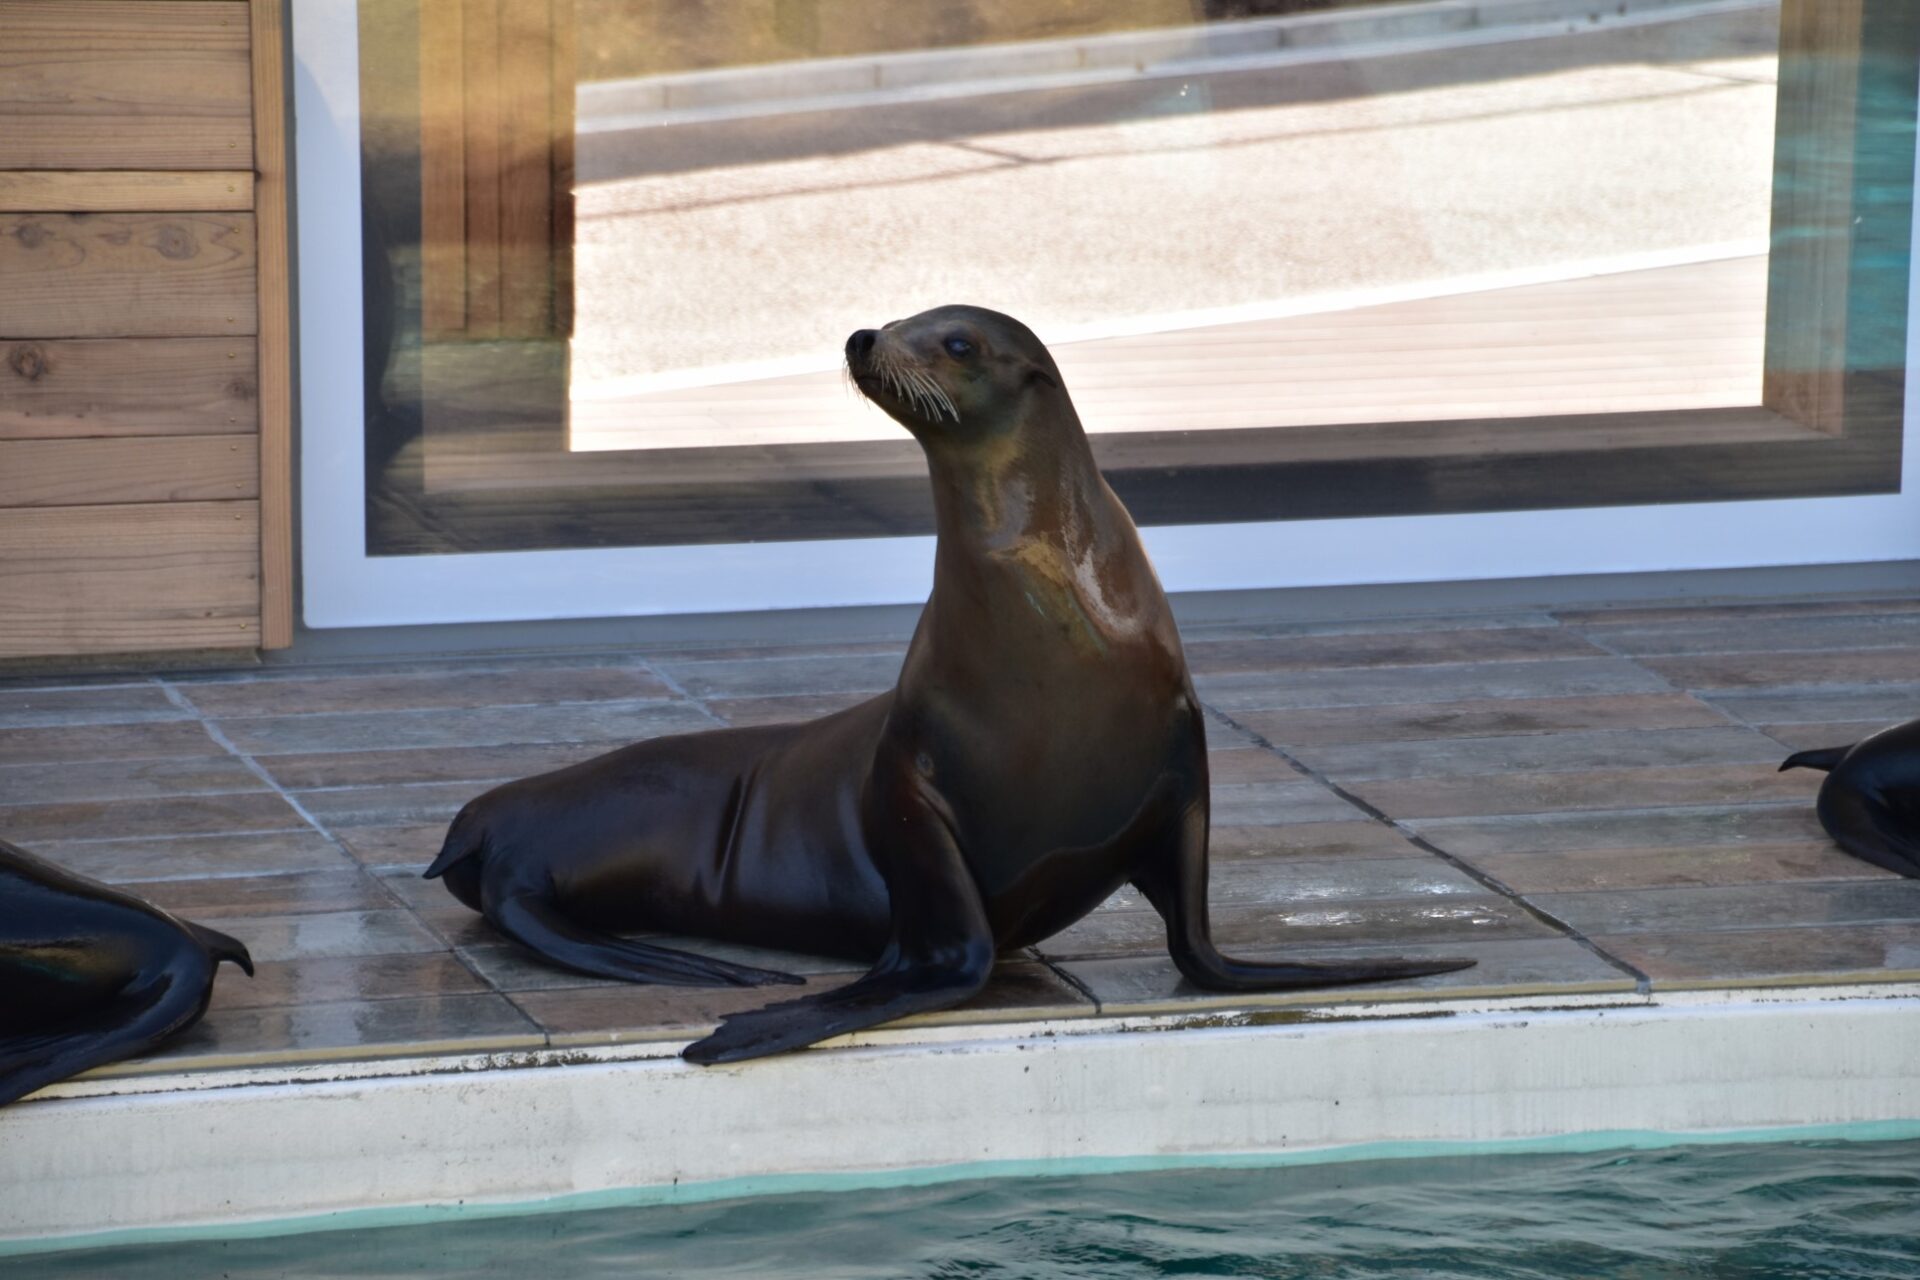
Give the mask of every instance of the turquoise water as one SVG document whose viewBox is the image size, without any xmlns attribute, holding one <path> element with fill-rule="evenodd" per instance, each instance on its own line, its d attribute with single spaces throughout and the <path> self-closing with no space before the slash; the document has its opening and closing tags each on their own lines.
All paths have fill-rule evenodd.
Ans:
<svg viewBox="0 0 1920 1280">
<path fill-rule="evenodd" d="M 1500 1155 L 1053 1178 L 1008 1178 L 889 1190 L 808 1194 L 236 1240 L 125 1247 L 0 1260 L 5 1280 L 320 1277 L 665 1277 L 779 1280 L 794 1277 L 1110 1280 L 1170 1276 L 1563 1280 L 1572 1277 L 1666 1280 L 1680 1277 L 1920 1280 L 1920 1140 L 1703 1146 L 1594 1155 Z"/>
</svg>

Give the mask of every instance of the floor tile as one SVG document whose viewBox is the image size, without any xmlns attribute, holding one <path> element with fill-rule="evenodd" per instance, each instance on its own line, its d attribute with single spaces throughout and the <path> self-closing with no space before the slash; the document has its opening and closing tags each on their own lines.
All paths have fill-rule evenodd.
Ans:
<svg viewBox="0 0 1920 1280">
<path fill-rule="evenodd" d="M 1788 725 L 1764 724 L 1756 727 L 1791 751 L 1849 745 L 1889 725 L 1884 720 L 1865 721 L 1820 722 Z"/>
<path fill-rule="evenodd" d="M 1261 858 L 1358 859 L 1410 857 L 1421 851 L 1384 822 L 1357 821 L 1251 826 L 1213 825 L 1208 843 L 1213 859 Z"/>
<path fill-rule="evenodd" d="M 718 727 L 715 721 L 687 703 L 622 702 L 618 703 L 584 703 L 550 707 L 458 709 L 344 713 L 238 719 L 222 722 L 222 729 L 241 751 L 263 755 L 335 751 L 359 751 L 433 747 L 458 747 L 515 743 L 628 741 Z"/>
<path fill-rule="evenodd" d="M 38 765 L 58 762 L 148 759 L 176 759 L 192 756 L 227 756 L 226 748 L 215 742 L 200 722 L 188 719 L 122 724 L 90 724 L 32 728 L 8 728 L 0 732 L 0 765 Z"/>
<path fill-rule="evenodd" d="M 267 790 L 266 784 L 235 756 L 187 755 L 167 758 L 0 765 L 0 806 L 165 797 L 169 796 Z"/>
<path fill-rule="evenodd" d="M 245 943 L 256 961 L 429 953 L 443 950 L 443 944 L 407 911 L 396 907 L 377 910 L 266 916 L 227 916 L 218 928 Z"/>
<path fill-rule="evenodd" d="M 127 838 L 240 833 L 309 829 L 307 823 L 278 795 L 269 791 L 228 794 L 47 804 L 19 804 L 0 807 L 0 830 L 10 839 L 29 846 L 41 841 Z"/>
<path fill-rule="evenodd" d="M 630 701 L 672 698 L 672 691 L 657 677 L 637 667 L 561 667 L 551 669 L 465 670 L 370 676 L 346 672 L 318 677 L 208 682 L 175 681 L 175 686 L 202 715 L 218 719 L 248 716 L 281 716 L 332 712 L 518 706 L 552 706 L 579 702 Z"/>
<path fill-rule="evenodd" d="M 1789 724 L 1828 721 L 1872 721 L 1884 726 L 1920 716 L 1920 681 L 1871 687 L 1818 685 L 1745 692 L 1716 690 L 1704 699 L 1731 716 L 1747 723 Z"/>
<path fill-rule="evenodd" d="M 1771 653 L 1763 652 L 1693 656 L 1655 656 L 1638 659 L 1641 664 L 1690 690 L 1759 688 L 1778 685 L 1908 683 L 1920 672 L 1920 647 L 1886 649 Z"/>
<path fill-rule="evenodd" d="M 207 834 L 166 839 L 139 838 L 69 842 L 52 840 L 33 846 L 33 851 L 81 874 L 109 882 L 146 881 L 182 878 L 270 875 L 301 872 L 338 872 L 354 866 L 342 851 L 318 832 L 309 829 L 238 835 Z"/>
<path fill-rule="evenodd" d="M 845 692 L 744 698 L 709 699 L 705 704 L 711 712 L 730 725 L 741 727 L 809 721 L 853 706 L 874 696 L 874 691 L 858 690 Z"/>
<path fill-rule="evenodd" d="M 1772 844 L 1825 838 L 1811 805 L 1793 804 L 1781 806 L 1693 807 L 1658 810 L 1599 810 L 1574 813 L 1404 820 L 1407 827 L 1449 853 L 1470 859 L 1486 853 L 1548 852 L 1563 849 L 1659 848 L 1751 843 Z"/>
<path fill-rule="evenodd" d="M 493 1051 L 544 1046 L 547 1037 L 523 1014 L 499 994 L 451 996 L 338 1003 L 291 1008 L 218 1010 L 164 1045 L 156 1055 L 102 1069 L 99 1075 L 134 1075 L 162 1071 L 205 1070 L 267 1062 L 341 1061 L 365 1058 Z"/>
<path fill-rule="evenodd" d="M 1580 657 L 1605 657 L 1605 652 L 1570 630 L 1546 627 L 1227 639 L 1197 639 L 1183 645 L 1190 667 L 1196 674 L 1260 671 L 1334 670 L 1345 668 L 1412 666 L 1456 663 Z"/>
<path fill-rule="evenodd" d="M 1747 622 L 1775 618 L 1800 618 L 1833 615 L 1872 615 L 1920 612 L 1920 601 L 1903 596 L 1863 597 L 1826 600 L 1761 600 L 1746 603 L 1554 609 L 1549 612 L 1564 624 L 1583 626 L 1587 624 L 1653 626 L 1711 625 L 1722 622 Z"/>
<path fill-rule="evenodd" d="M 336 834 L 340 842 L 353 857 L 369 868 L 405 870 L 417 879 L 438 854 L 446 836 L 448 824 L 444 821 L 392 826 L 345 827 Z M 445 887 L 435 885 L 436 891 L 444 897 Z"/>
<path fill-rule="evenodd" d="M 1211 807 L 1214 818 L 1225 825 L 1248 825 L 1294 822 L 1314 823 L 1352 820 L 1362 816 L 1361 812 L 1322 784 L 1301 778 L 1297 781 L 1243 784 L 1214 784 L 1211 788 Z"/>
<path fill-rule="evenodd" d="M 458 948 L 459 957 L 495 988 L 508 993 L 599 986 L 628 987 L 634 984 L 591 977 L 554 966 L 527 950 L 504 940 Z M 699 938 L 658 936 L 644 939 L 649 943 L 753 967 L 806 976 L 862 973 L 870 966 L 856 961 L 734 945 Z"/>
<path fill-rule="evenodd" d="M 1060 967 L 1095 998 L 1103 1015 L 1178 1013 L 1192 1010 L 1325 1005 L 1428 998 L 1438 995 L 1458 997 L 1588 993 L 1635 990 L 1637 981 L 1630 975 L 1570 938 L 1544 938 L 1388 948 L 1299 948 L 1285 952 L 1244 953 L 1246 959 L 1284 962 L 1323 963 L 1394 956 L 1416 959 L 1469 954 L 1479 962 L 1472 968 L 1424 977 L 1270 993 L 1228 993 L 1203 990 L 1186 981 L 1165 955 L 1066 961 Z"/>
<path fill-rule="evenodd" d="M 1772 761 L 1746 765 L 1593 770 L 1580 772 L 1506 773 L 1347 782 L 1349 790 L 1395 818 L 1567 812 L 1594 809 L 1615 809 L 1627 804 L 1656 808 L 1693 805 L 1775 804 L 1801 798 L 1810 804 L 1817 785 L 1778 771 Z"/>
<path fill-rule="evenodd" d="M 1784 652 L 1795 650 L 1830 652 L 1841 650 L 1920 646 L 1920 611 L 1905 613 L 1804 614 L 1766 617 L 1742 616 L 1714 618 L 1583 626 L 1580 631 L 1615 652 L 1631 656 Z"/>
<path fill-rule="evenodd" d="M 1210 907 L 1289 906 L 1307 903 L 1408 898 L 1432 900 L 1462 895 L 1484 896 L 1487 888 L 1443 859 L 1407 847 L 1412 856 L 1391 859 L 1331 860 L 1224 859 L 1211 864 L 1208 894 Z M 1150 905 L 1130 886 L 1120 890 L 1108 901 L 1107 910 L 1150 911 Z"/>
<path fill-rule="evenodd" d="M 327 958 L 258 962 L 252 979 L 235 970 L 227 970 L 215 984 L 210 1010 L 215 1015 L 227 1010 L 300 1007 L 348 1002 L 364 1004 L 389 1000 L 456 996 L 487 992 L 487 985 L 453 955 L 444 953 Z"/>
<path fill-rule="evenodd" d="M 254 761 L 281 785 L 289 790 L 460 781 L 490 784 L 544 773 L 592 758 L 624 743 L 574 743 L 512 744 L 468 748 L 446 747 L 356 752 L 330 752 L 257 756 Z"/>
<path fill-rule="evenodd" d="M 1828 841 L 1806 841 L 1773 845 L 1734 845 L 1615 850 L 1568 850 L 1546 853 L 1476 855 L 1470 865 L 1521 894 L 1599 890 L 1750 885 L 1790 881 L 1877 880 L 1897 878 L 1894 874 L 1852 857 Z"/>
<path fill-rule="evenodd" d="M 463 806 L 495 784 L 465 781 L 343 788 L 295 792 L 295 798 L 315 819 L 331 830 L 344 830 L 363 826 L 438 825 L 442 832 Z"/>
<path fill-rule="evenodd" d="M 1758 774 L 1778 764 L 1778 744 L 1753 729 L 1727 726 L 1716 728 L 1587 732 L 1298 747 L 1294 752 L 1307 766 L 1339 782 L 1506 773 L 1515 771 L 1542 772 L 1729 764 L 1755 765 Z"/>
<path fill-rule="evenodd" d="M 1361 671 L 1229 674 L 1195 679 L 1201 701 L 1227 711 L 1393 704 L 1419 700 L 1439 702 L 1496 698 L 1556 698 L 1617 694 L 1672 692 L 1666 680 L 1625 659 L 1600 658 L 1377 669 Z"/>
<path fill-rule="evenodd" d="M 1235 712 L 1236 720 L 1271 742 L 1282 746 L 1505 736 L 1587 730 L 1701 728 L 1726 726 L 1727 716 L 1687 694 L 1663 693 L 1538 699 L 1512 698 Z"/>
<path fill-rule="evenodd" d="M 1920 981 L 1920 919 L 1889 923 L 1705 932 L 1649 933 L 1598 936 L 1594 943 L 1649 975 L 1656 990 L 1753 985 L 1780 982 Z"/>
<path fill-rule="evenodd" d="M 146 882 L 127 886 L 163 908 L 190 919 L 212 921 L 229 916 L 273 916 L 328 912 L 358 912 L 393 908 L 397 904 L 368 872 L 357 868 L 276 875 L 238 876 Z"/>
<path fill-rule="evenodd" d="M 1231 746 L 1208 751 L 1208 772 L 1213 786 L 1268 782 L 1297 782 L 1306 777 L 1282 756 L 1264 748 L 1245 746 Z"/>
<path fill-rule="evenodd" d="M 68 688 L 0 688 L 0 729 L 130 723 L 190 719 L 190 713 L 174 704 L 162 689 L 145 681 L 127 684 Z"/>
<path fill-rule="evenodd" d="M 1537 907 L 1590 936 L 1868 923 L 1920 921 L 1920 881 L 1897 879 L 1834 883 L 1746 885 L 1725 887 L 1633 890 L 1539 894 L 1529 898 Z"/>
<path fill-rule="evenodd" d="M 880 692 L 895 685 L 905 650 L 856 655 L 789 656 L 713 661 L 660 660 L 654 665 L 673 682 L 694 698 L 738 698 L 865 691 Z"/>
</svg>

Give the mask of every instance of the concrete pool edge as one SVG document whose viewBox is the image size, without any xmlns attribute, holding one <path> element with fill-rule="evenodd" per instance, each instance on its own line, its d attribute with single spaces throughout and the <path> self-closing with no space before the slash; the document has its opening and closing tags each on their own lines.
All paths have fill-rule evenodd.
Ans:
<svg viewBox="0 0 1920 1280">
<path fill-rule="evenodd" d="M 657 1044 L 489 1058 L 463 1067 L 426 1060 L 358 1064 L 335 1078 L 254 1079 L 170 1089 L 162 1077 L 99 1081 L 140 1091 L 43 1098 L 0 1112 L 0 1256 L 146 1242 L 260 1235 L 980 1178 L 1532 1151 L 1584 1151 L 1710 1142 L 1920 1136 L 1920 994 L 1887 986 L 1753 990 L 1590 1002 L 1435 1002 L 1429 1007 L 1261 1024 L 1217 1017 L 920 1029 L 736 1068 L 690 1069 Z"/>
</svg>

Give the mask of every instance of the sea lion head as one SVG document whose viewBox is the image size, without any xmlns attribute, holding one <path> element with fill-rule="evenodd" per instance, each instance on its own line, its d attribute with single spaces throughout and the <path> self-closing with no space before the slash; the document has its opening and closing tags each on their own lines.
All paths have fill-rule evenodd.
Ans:
<svg viewBox="0 0 1920 1280">
<path fill-rule="evenodd" d="M 852 334 L 846 342 L 847 371 L 860 391 L 929 448 L 989 442 L 1035 426 L 1076 420 L 1057 411 L 1066 399 L 1060 374 L 1048 350 L 1024 324 L 1004 314 L 978 307 L 951 304 Z"/>
</svg>

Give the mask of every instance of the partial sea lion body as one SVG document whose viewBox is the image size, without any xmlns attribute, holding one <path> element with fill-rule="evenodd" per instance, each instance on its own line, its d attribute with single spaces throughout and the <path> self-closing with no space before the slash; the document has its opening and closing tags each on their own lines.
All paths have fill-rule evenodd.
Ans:
<svg viewBox="0 0 1920 1280">
<path fill-rule="evenodd" d="M 1084 916 L 1123 884 L 1134 883 L 1166 921 L 1170 953 L 1187 979 L 1217 990 L 1289 989 L 1444 972 L 1472 962 L 1381 960 L 1327 965 L 1250 963 L 1221 956 L 1210 941 L 1206 912 L 1208 789 L 1205 731 L 1171 611 L 1127 512 L 1103 481 L 1050 354 L 1018 321 L 980 308 L 945 307 L 849 339 L 848 366 L 861 390 L 916 435 L 929 458 L 938 532 L 933 588 L 892 692 L 815 722 L 656 739 L 486 793 L 461 812 L 428 876 L 445 874 L 455 894 L 547 959 L 587 973 L 642 981 L 759 983 L 789 979 L 602 933 L 660 929 L 862 959 L 874 968 L 848 987 L 734 1016 L 685 1055 L 701 1063 L 763 1056 L 904 1015 L 958 1004 L 983 986 L 998 952 L 1040 941 Z"/>
<path fill-rule="evenodd" d="M 1780 769 L 1806 767 L 1827 771 L 1816 800 L 1816 811 L 1823 827 L 1843 849 L 1860 859 L 1908 877 L 1920 878 L 1920 719 L 1881 730 L 1850 746 L 1801 751 L 1787 758 Z"/>
<path fill-rule="evenodd" d="M 0 839 L 0 1106 L 88 1068 L 142 1053 L 196 1022 L 206 1010 L 217 965 L 226 959 L 253 973 L 247 950 L 230 936 L 178 919 L 139 896 L 67 871 Z"/>
</svg>

